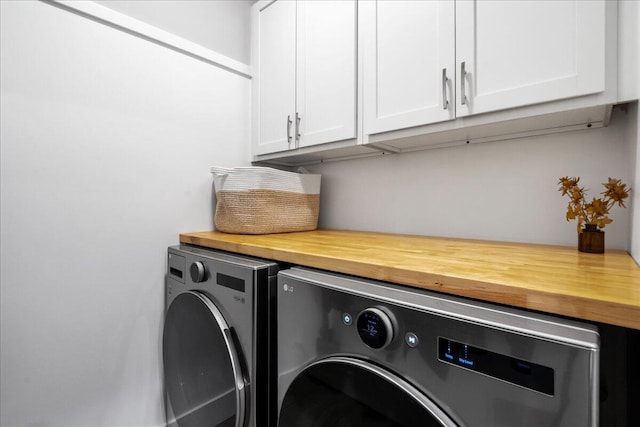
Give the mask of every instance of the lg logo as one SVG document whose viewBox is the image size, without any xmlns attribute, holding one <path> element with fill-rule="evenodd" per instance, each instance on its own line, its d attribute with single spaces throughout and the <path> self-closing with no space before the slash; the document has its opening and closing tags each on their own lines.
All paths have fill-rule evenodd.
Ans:
<svg viewBox="0 0 640 427">
<path fill-rule="evenodd" d="M 287 284 L 284 284 L 283 289 L 285 292 L 289 292 L 293 293 L 294 289 L 292 288 L 294 287 Z"/>
</svg>

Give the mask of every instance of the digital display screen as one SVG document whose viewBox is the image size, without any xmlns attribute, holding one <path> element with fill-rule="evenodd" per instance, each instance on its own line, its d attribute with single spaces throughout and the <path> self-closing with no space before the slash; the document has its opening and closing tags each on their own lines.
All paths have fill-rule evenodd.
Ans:
<svg viewBox="0 0 640 427">
<path fill-rule="evenodd" d="M 549 395 L 554 396 L 554 372 L 552 368 L 486 350 L 463 343 L 439 337 L 438 342 L 438 360 L 474 371 Z"/>
<path fill-rule="evenodd" d="M 373 311 L 365 311 L 358 317 L 357 326 L 358 333 L 363 341 L 369 346 L 376 349 L 384 346 L 386 342 L 388 331 L 381 317 Z"/>
</svg>

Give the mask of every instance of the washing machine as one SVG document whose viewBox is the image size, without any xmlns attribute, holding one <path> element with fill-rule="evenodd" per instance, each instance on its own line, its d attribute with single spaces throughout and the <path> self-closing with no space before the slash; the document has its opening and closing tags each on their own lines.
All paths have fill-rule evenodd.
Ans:
<svg viewBox="0 0 640 427">
<path fill-rule="evenodd" d="M 273 322 L 270 305 L 274 302 L 270 295 L 277 282 L 278 263 L 191 246 L 183 245 L 168 248 L 168 267 L 166 277 L 166 306 L 163 336 L 163 360 L 167 425 L 174 427 L 222 427 L 269 426 L 269 420 L 276 417 L 270 413 L 270 398 L 274 395 L 268 390 L 274 368 L 268 330 Z"/>
<path fill-rule="evenodd" d="M 278 355 L 277 402 L 279 427 L 399 426 L 534 427 L 546 426 L 584 427 L 598 425 L 599 355 L 599 335 L 596 327 L 583 323 L 427 291 L 303 268 L 294 268 L 279 272 L 277 291 L 277 339 Z"/>
</svg>

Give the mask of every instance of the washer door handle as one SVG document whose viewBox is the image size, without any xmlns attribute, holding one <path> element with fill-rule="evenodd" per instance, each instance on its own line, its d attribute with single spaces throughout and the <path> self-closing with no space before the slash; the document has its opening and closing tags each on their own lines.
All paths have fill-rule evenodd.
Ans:
<svg viewBox="0 0 640 427">
<path fill-rule="evenodd" d="M 236 427 L 243 427 L 244 423 L 246 407 L 245 396 L 245 382 L 241 367 L 240 357 L 233 339 L 230 328 L 219 309 L 206 297 L 198 292 L 192 293 L 198 296 L 211 312 L 223 334 L 226 347 L 231 361 L 236 391 Z"/>
</svg>

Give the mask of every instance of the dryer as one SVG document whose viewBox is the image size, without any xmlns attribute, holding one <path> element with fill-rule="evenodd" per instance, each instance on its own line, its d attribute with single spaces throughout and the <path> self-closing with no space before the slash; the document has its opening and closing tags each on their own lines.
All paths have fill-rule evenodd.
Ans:
<svg viewBox="0 0 640 427">
<path fill-rule="evenodd" d="M 599 354 L 599 333 L 592 325 L 491 304 L 385 283 L 301 268 L 295 268 L 279 272 L 277 296 L 278 397 L 279 427 L 400 426 L 461 426 L 472 427 L 563 426 L 598 426 Z"/>
<path fill-rule="evenodd" d="M 269 376 L 272 364 L 268 330 L 271 324 L 270 305 L 270 290 L 276 282 L 279 266 L 274 262 L 185 245 L 168 248 L 168 270 L 166 276 L 166 306 L 163 336 L 163 356 L 167 425 L 175 427 L 216 426 L 225 427 L 266 426 L 272 416 L 269 412 Z"/>
</svg>

